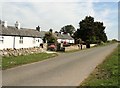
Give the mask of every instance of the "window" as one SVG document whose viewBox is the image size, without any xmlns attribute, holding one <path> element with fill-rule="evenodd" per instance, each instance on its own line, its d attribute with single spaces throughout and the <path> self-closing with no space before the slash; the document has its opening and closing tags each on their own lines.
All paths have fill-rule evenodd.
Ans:
<svg viewBox="0 0 120 88">
<path fill-rule="evenodd" d="M 0 38 L 0 43 L 3 43 L 4 41 L 4 37 L 2 35 Z"/>
<path fill-rule="evenodd" d="M 19 43 L 22 44 L 23 44 L 23 37 L 20 37 Z"/>
</svg>

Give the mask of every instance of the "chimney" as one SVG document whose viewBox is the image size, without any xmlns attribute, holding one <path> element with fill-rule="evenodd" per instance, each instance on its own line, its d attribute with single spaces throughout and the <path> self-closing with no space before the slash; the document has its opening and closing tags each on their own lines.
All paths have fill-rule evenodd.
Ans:
<svg viewBox="0 0 120 88">
<path fill-rule="evenodd" d="M 2 26 L 6 28 L 7 28 L 7 21 L 2 21 Z"/>
<path fill-rule="evenodd" d="M 17 21 L 16 20 L 15 27 L 18 29 L 20 29 L 20 23 Z"/>
<path fill-rule="evenodd" d="M 40 32 L 41 30 L 39 26 L 35 28 L 37 29 L 36 30 Z"/>
</svg>

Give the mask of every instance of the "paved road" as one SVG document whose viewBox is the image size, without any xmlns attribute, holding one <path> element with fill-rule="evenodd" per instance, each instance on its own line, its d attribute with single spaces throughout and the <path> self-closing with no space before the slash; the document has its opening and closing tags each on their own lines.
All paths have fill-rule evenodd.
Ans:
<svg viewBox="0 0 120 88">
<path fill-rule="evenodd" d="M 84 50 L 72 53 L 62 54 L 58 56 L 45 61 L 35 63 L 27 65 L 21 66 L 14 68 L 6 70 L 5 70 L 2 72 L 3 76 L 3 85 L 6 86 L 77 86 L 93 71 L 95 67 L 103 61 L 107 55 L 108 55 L 116 48 L 117 44 L 114 44 L 110 45 L 102 47 L 93 48 L 86 50 Z"/>
</svg>

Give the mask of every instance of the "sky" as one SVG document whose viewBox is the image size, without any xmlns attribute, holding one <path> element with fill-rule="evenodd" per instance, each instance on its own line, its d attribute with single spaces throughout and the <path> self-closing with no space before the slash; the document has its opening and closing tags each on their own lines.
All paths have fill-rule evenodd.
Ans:
<svg viewBox="0 0 120 88">
<path fill-rule="evenodd" d="M 11 0 L 8 2 L 5 0 L 0 2 L 0 19 L 6 21 L 7 21 L 8 25 L 10 25 L 14 26 L 15 22 L 18 21 L 20 22 L 21 26 L 21 27 L 28 28 L 32 28 L 34 29 L 39 25 L 43 31 L 47 31 L 51 28 L 55 31 L 59 31 L 63 26 L 71 24 L 72 25 L 77 29 L 78 27 L 79 29 L 79 22 L 83 20 L 85 17 L 86 16 L 90 16 L 94 17 L 94 20 L 97 21 L 103 22 L 106 27 L 105 31 L 108 37 L 108 39 L 118 39 L 118 0 L 106 0 L 106 2 L 103 1 L 105 0 L 86 0 L 86 2 L 85 2 L 78 0 L 65 0 L 67 1 L 61 0 L 56 1 L 54 0 L 47 0 L 41 1 L 43 0 L 37 1 L 39 0 L 25 0 L 27 1 L 21 0 Z"/>
</svg>

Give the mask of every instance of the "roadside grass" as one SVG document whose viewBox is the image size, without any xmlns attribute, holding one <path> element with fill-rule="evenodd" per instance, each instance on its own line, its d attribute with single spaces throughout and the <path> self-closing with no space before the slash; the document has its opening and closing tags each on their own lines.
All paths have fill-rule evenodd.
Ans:
<svg viewBox="0 0 120 88">
<path fill-rule="evenodd" d="M 23 55 L 19 56 L 14 57 L 16 56 L 4 57 L 2 57 L 2 68 L 3 70 L 17 66 L 30 63 L 35 62 L 41 61 L 49 58 L 57 56 L 57 54 L 55 53 L 48 54 L 46 53 L 40 53 L 36 54 L 25 55 L 21 56 Z"/>
<path fill-rule="evenodd" d="M 95 47 L 90 47 L 92 48 L 84 48 L 81 50 L 82 49 L 78 49 L 67 51 L 63 52 L 65 53 L 73 53 L 79 51 L 81 51 L 93 48 Z"/>
<path fill-rule="evenodd" d="M 119 67 L 118 60 L 119 55 L 120 57 L 120 52 L 118 52 L 120 49 L 120 44 L 119 44 L 117 49 L 115 49 L 115 50 L 112 54 L 105 58 L 107 59 L 101 64 L 97 66 L 95 70 L 94 70 L 92 74 L 90 74 L 90 76 L 81 83 L 80 87 L 85 86 L 101 86 L 105 87 L 108 86 L 106 87 L 110 86 L 108 87 L 113 86 L 119 87 L 118 86 L 119 75 L 118 68 Z"/>
<path fill-rule="evenodd" d="M 76 52 L 82 50 L 80 49 L 75 49 L 73 50 L 66 51 L 63 53 L 71 53 Z"/>
<path fill-rule="evenodd" d="M 117 43 L 119 42 L 115 42 L 109 41 L 111 42 L 102 43 L 95 46 L 93 47 L 100 47 L 112 44 Z"/>
<path fill-rule="evenodd" d="M 55 54 L 40 53 L 36 54 L 33 54 L 21 56 L 14 56 L 6 57 L 2 57 L 2 61 L 1 59 L 2 63 L 0 64 L 0 68 L 1 68 L 1 64 L 2 64 L 2 70 L 3 70 L 17 66 L 30 63 L 35 62 L 41 61 L 47 59 L 51 57 L 54 57 L 58 55 L 59 54 L 53 53 Z M 74 49 L 76 50 L 72 50 L 64 52 L 57 52 L 60 53 L 71 53 L 79 51 L 81 51 L 81 49 Z M 109 44 L 105 44 L 103 45 L 99 45 L 102 46 L 108 45 Z M 87 48 L 83 49 L 83 50 L 87 50 L 85 49 Z M 98 47 L 99 47 L 99 46 L 95 46 Z M 93 48 L 95 47 L 90 47 Z"/>
</svg>

